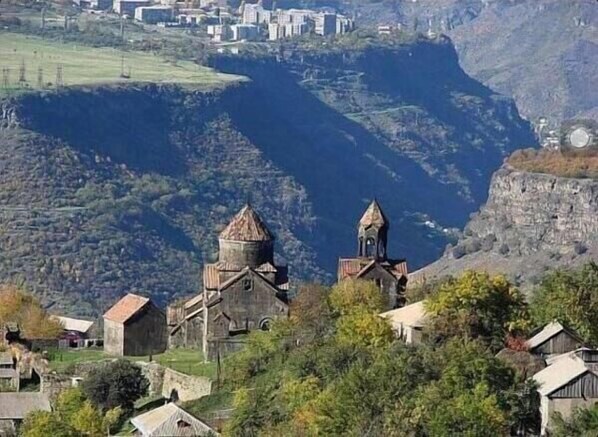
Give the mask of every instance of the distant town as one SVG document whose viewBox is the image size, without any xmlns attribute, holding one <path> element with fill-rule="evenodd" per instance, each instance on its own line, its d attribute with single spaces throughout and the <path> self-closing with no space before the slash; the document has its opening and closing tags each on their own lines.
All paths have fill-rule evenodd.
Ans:
<svg viewBox="0 0 598 437">
<path fill-rule="evenodd" d="M 311 34 L 326 36 L 349 33 L 355 29 L 355 21 L 329 8 L 322 11 L 307 9 L 281 9 L 276 7 L 273 1 L 260 1 L 256 3 L 246 3 L 244 0 L 238 8 L 231 7 L 227 0 L 200 0 L 197 6 L 192 6 L 189 1 L 163 0 L 159 2 L 152 0 L 75 0 L 75 4 L 85 11 L 92 12 L 116 13 L 125 19 L 132 19 L 145 24 L 171 28 L 203 28 L 215 43 L 247 41 L 274 41 Z"/>
</svg>

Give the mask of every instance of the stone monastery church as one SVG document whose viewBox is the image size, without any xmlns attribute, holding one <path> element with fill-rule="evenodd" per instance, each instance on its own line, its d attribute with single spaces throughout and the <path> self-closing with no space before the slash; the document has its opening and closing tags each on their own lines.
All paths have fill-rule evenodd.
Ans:
<svg viewBox="0 0 598 437">
<path fill-rule="evenodd" d="M 250 205 L 245 205 L 219 235 L 219 256 L 215 263 L 205 265 L 203 273 L 203 291 L 184 303 L 170 306 L 167 311 L 168 339 L 169 347 L 200 348 L 206 357 L 213 359 L 217 353 L 227 353 L 239 349 L 243 344 L 234 337 L 258 329 L 267 330 L 274 319 L 289 316 L 289 283 L 287 266 L 276 265 L 274 259 L 274 237 L 262 220 Z M 378 202 L 374 200 L 367 209 L 358 226 L 358 249 L 356 258 L 343 258 L 339 259 L 338 280 L 354 278 L 374 281 L 387 297 L 389 310 L 404 305 L 404 292 L 407 281 L 407 266 L 405 260 L 393 260 L 387 257 L 387 243 L 389 223 Z"/>
</svg>

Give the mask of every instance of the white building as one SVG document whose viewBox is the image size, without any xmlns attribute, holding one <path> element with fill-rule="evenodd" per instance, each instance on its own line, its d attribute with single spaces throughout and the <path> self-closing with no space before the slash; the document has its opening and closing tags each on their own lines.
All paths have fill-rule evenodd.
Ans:
<svg viewBox="0 0 598 437">
<path fill-rule="evenodd" d="M 221 24 L 217 25 L 209 25 L 207 28 L 207 33 L 211 36 L 213 41 L 218 42 L 222 42 L 232 40 L 233 34 L 230 26 L 226 24 Z"/>
<path fill-rule="evenodd" d="M 416 303 L 380 314 L 380 316 L 389 321 L 396 335 L 408 344 L 416 344 L 421 342 L 423 329 L 426 323 L 427 317 L 424 306 L 424 300 Z"/>
<path fill-rule="evenodd" d="M 337 18 L 336 14 L 330 13 L 319 13 L 314 15 L 315 29 L 315 33 L 319 35 L 324 36 L 332 35 L 336 33 L 337 25 Z"/>
<path fill-rule="evenodd" d="M 258 26 L 249 24 L 238 24 L 231 26 L 232 34 L 232 39 L 235 41 L 239 41 L 243 40 L 248 41 L 256 41 L 259 37 L 259 32 L 260 28 Z"/>
<path fill-rule="evenodd" d="M 272 11 L 267 10 L 260 4 L 245 4 L 243 8 L 242 19 L 242 24 L 251 24 L 255 25 L 264 24 L 268 24 L 272 22 L 272 18 L 273 16 Z"/>
<path fill-rule="evenodd" d="M 156 24 L 162 22 L 169 22 L 173 21 L 174 14 L 174 10 L 172 6 L 158 5 L 153 5 L 155 6 L 139 7 L 135 9 L 135 20 L 145 23 L 150 24 Z"/>
</svg>

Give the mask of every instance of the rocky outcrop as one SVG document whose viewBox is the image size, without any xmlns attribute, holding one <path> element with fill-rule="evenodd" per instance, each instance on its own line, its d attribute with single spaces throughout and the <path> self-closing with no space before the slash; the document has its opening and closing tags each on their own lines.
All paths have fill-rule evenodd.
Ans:
<svg viewBox="0 0 598 437">
<path fill-rule="evenodd" d="M 549 269 L 576 265 L 598 258 L 598 180 L 557 177 L 553 175 L 521 172 L 506 165 L 493 175 L 488 201 L 466 226 L 462 237 L 457 244 L 448 247 L 443 258 L 414 274 L 414 278 L 428 278 L 457 273 L 466 269 L 481 269 L 493 272 L 503 272 L 524 286 L 535 283 Z"/>
</svg>

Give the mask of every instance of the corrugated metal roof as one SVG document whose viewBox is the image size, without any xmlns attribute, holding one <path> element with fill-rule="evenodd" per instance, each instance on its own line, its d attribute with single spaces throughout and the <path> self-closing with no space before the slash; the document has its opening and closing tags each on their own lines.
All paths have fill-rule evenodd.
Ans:
<svg viewBox="0 0 598 437">
<path fill-rule="evenodd" d="M 565 328 L 562 324 L 557 321 L 553 321 L 545 326 L 543 329 L 527 341 L 526 343 L 529 349 L 534 349 L 541 345 L 563 331 L 580 341 L 582 340 L 575 334 Z"/>
<path fill-rule="evenodd" d="M 537 373 L 533 376 L 534 381 L 538 384 L 538 392 L 544 396 L 548 396 L 555 391 L 566 385 L 573 380 L 585 373 L 590 371 L 583 361 L 574 354 L 566 354 L 541 371 Z"/>
<path fill-rule="evenodd" d="M 368 227 L 373 225 L 376 226 L 381 227 L 389 223 L 380 206 L 377 201 L 378 200 L 373 200 L 368 207 L 359 222 L 360 226 Z"/>
<path fill-rule="evenodd" d="M 257 213 L 252 209 L 250 205 L 247 205 L 241 209 L 228 225 L 221 233 L 219 238 L 224 240 L 243 241 L 268 241 L 273 240 L 273 236 L 268 229 Z"/>
<path fill-rule="evenodd" d="M 18 376 L 18 374 L 16 370 L 11 368 L 0 368 L 0 378 L 3 379 L 10 379 L 14 378 Z"/>
<path fill-rule="evenodd" d="M 105 319 L 119 323 L 124 323 L 144 307 L 151 299 L 133 294 L 127 294 L 103 315 Z"/>
<path fill-rule="evenodd" d="M 21 420 L 28 414 L 33 411 L 50 411 L 50 403 L 46 395 L 38 392 L 20 392 L 16 393 L 0 393 L 0 420 Z"/>
<path fill-rule="evenodd" d="M 168 436 L 176 437 L 181 436 L 203 436 L 211 433 L 216 434 L 215 431 L 206 424 L 173 403 L 170 403 L 131 419 L 131 422 L 142 435 L 147 437 Z"/>
<path fill-rule="evenodd" d="M 380 314 L 381 317 L 388 319 L 395 329 L 399 329 L 405 326 L 416 327 L 423 327 L 425 324 L 427 316 L 424 305 L 425 305 L 425 301 L 422 301 Z"/>
<path fill-rule="evenodd" d="M 65 330 L 70 331 L 74 331 L 83 333 L 87 333 L 93 324 L 95 322 L 91 321 L 60 316 L 51 316 L 58 320 L 63 326 Z"/>
</svg>

